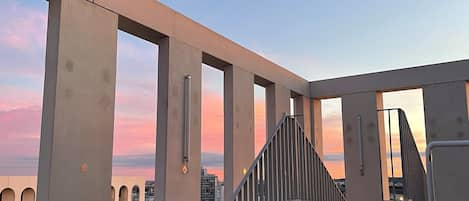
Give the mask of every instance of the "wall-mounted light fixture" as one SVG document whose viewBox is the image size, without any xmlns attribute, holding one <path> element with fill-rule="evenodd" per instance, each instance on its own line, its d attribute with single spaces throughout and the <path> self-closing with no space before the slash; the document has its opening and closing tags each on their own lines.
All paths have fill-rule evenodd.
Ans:
<svg viewBox="0 0 469 201">
<path fill-rule="evenodd" d="M 188 165 L 189 161 L 190 139 L 190 126 L 191 106 L 190 108 L 191 100 L 191 79 L 192 79 L 191 75 L 186 75 L 184 78 L 184 115 L 183 146 L 183 161 L 182 172 L 183 174 L 187 174 L 189 170 Z"/>
</svg>

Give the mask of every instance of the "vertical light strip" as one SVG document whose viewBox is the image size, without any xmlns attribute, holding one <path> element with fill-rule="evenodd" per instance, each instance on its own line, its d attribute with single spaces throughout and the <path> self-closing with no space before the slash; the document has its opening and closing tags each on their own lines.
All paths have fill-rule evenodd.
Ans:
<svg viewBox="0 0 469 201">
<path fill-rule="evenodd" d="M 363 157 L 364 159 L 363 153 L 362 136 L 362 120 L 360 115 L 357 116 L 358 128 L 358 141 L 359 153 L 360 171 L 360 175 L 363 176 L 364 176 L 364 164 Z"/>
<path fill-rule="evenodd" d="M 192 77 L 190 75 L 186 75 L 184 79 L 184 123 L 183 154 L 183 166 L 182 171 L 185 175 L 188 171 L 189 154 L 190 146 L 190 127 L 191 107 L 190 108 L 191 100 L 191 81 Z"/>
</svg>

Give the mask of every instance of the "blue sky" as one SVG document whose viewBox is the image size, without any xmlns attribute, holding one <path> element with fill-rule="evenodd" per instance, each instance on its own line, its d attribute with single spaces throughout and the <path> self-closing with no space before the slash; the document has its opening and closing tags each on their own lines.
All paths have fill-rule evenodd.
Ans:
<svg viewBox="0 0 469 201">
<path fill-rule="evenodd" d="M 469 58 L 469 1 L 435 1 L 405 1 L 401 0 L 387 1 L 250 1 L 241 0 L 233 1 L 206 0 L 202 1 L 165 1 L 161 2 L 219 33 L 285 67 L 309 80 L 315 80 Z M 0 9 L 0 83 L 0 137 L 7 140 L 0 141 L 0 174 L 36 174 L 42 98 L 47 17 L 47 0 L 3 0 Z M 156 102 L 157 46 L 119 31 L 116 109 L 114 153 L 115 157 L 116 174 L 142 174 L 150 179 L 154 171 L 153 167 Z M 211 168 L 220 170 L 220 160 L 223 148 L 221 143 L 223 128 L 223 106 L 222 91 L 223 75 L 221 71 L 203 67 L 203 104 L 202 130 L 207 137 L 202 144 L 206 165 L 215 164 Z M 423 108 L 420 89 L 408 92 L 397 92 L 385 95 L 385 107 L 405 107 L 418 141 L 424 142 Z M 342 145 L 334 142 L 341 140 L 340 99 L 323 102 L 326 153 L 336 162 Z M 256 137 L 265 134 L 264 96 L 261 88 L 256 87 Z M 343 165 L 338 163 L 333 167 L 342 173 L 335 175 L 340 178 L 343 173 Z M 257 146 L 262 145 L 262 141 L 256 138 Z M 129 146 L 131 140 L 134 144 Z"/>
<path fill-rule="evenodd" d="M 239 43 L 264 55 L 278 63 L 310 80 L 315 80 L 354 74 L 372 72 L 461 59 L 469 57 L 469 11 L 469 2 L 462 0 L 441 1 L 437 0 L 421 1 L 396 0 L 390 1 L 259 1 L 229 1 L 208 0 L 204 1 L 160 1 L 172 8 Z"/>
</svg>

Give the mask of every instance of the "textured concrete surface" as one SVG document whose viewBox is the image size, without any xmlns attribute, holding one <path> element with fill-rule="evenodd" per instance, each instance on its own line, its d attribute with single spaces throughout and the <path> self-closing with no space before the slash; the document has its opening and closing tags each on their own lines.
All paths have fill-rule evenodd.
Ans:
<svg viewBox="0 0 469 201">
<path fill-rule="evenodd" d="M 342 96 L 342 110 L 343 124 L 344 146 L 346 185 L 347 200 L 354 201 L 368 201 L 389 200 L 389 191 L 388 178 L 386 164 L 386 151 L 384 127 L 384 118 L 383 113 L 377 113 L 376 109 L 382 109 L 383 105 L 382 101 L 382 97 L 381 93 L 369 92 L 367 93 L 354 94 Z M 363 175 L 360 169 L 362 163 L 363 165 Z M 362 161 L 360 159 L 362 154 Z"/>
<path fill-rule="evenodd" d="M 43 110 L 39 165 L 38 191 L 38 200 L 49 201 L 110 200 L 109 188 L 111 181 L 114 120 L 115 83 L 116 75 L 117 21 L 117 15 L 105 9 L 93 5 L 86 1 L 80 0 L 58 0 L 49 2 L 49 16 Z"/>
<path fill-rule="evenodd" d="M 224 115 L 225 113 L 224 124 L 225 133 L 224 142 L 224 189 L 225 200 L 231 200 L 231 195 L 244 176 L 243 170 L 249 168 L 255 157 L 254 117 L 254 75 L 236 66 L 232 66 L 225 69 L 224 80 L 225 84 L 224 91 Z"/>
<path fill-rule="evenodd" d="M 157 139 L 156 168 L 156 192 L 157 200 L 185 201 L 200 197 L 201 137 L 201 70 L 202 54 L 200 50 L 173 38 L 167 38 L 160 41 L 159 52 L 158 95 Z M 190 127 L 189 161 L 188 166 L 189 170 L 187 174 L 182 174 L 183 158 L 184 116 L 184 79 L 186 75 L 191 75 L 192 81 L 190 95 L 191 96 Z"/>
<path fill-rule="evenodd" d="M 463 81 L 452 82 L 427 86 L 423 88 L 427 142 L 429 143 L 433 141 L 448 140 L 469 140 L 468 97 L 467 88 L 467 82 Z M 452 200 L 459 201 L 467 200 L 467 182 L 469 179 L 469 160 L 465 160 L 469 157 L 469 148 L 438 148 L 433 151 L 432 158 L 434 177 L 435 200 Z"/>
</svg>

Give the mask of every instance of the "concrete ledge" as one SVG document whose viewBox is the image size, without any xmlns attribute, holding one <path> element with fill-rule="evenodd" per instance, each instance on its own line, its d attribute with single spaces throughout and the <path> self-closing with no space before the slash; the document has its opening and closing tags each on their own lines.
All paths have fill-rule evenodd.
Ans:
<svg viewBox="0 0 469 201">
<path fill-rule="evenodd" d="M 426 85 L 436 84 L 455 81 L 469 80 L 469 60 L 462 60 L 458 61 L 421 66 L 395 70 L 346 77 L 310 82 L 310 94 L 312 98 L 329 98 L 338 97 L 343 95 L 356 93 L 376 91 L 382 92 L 420 88 Z"/>
</svg>

